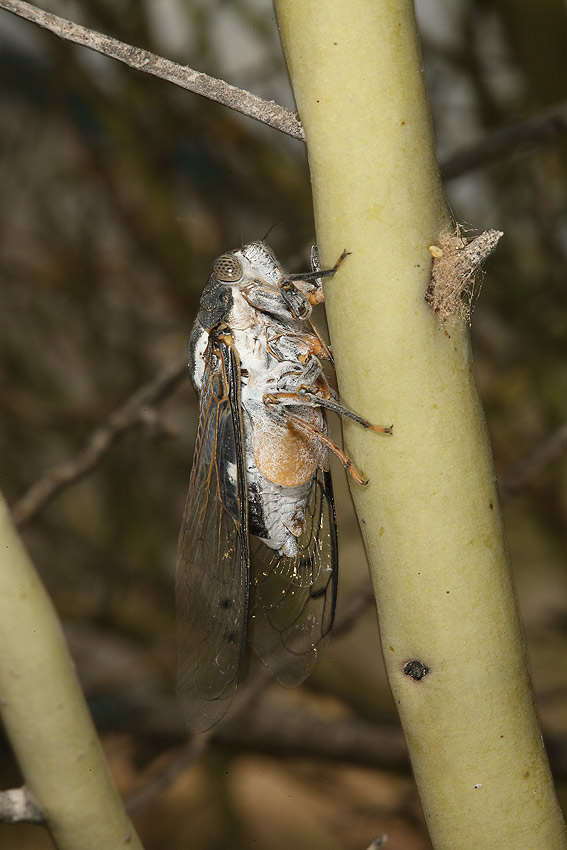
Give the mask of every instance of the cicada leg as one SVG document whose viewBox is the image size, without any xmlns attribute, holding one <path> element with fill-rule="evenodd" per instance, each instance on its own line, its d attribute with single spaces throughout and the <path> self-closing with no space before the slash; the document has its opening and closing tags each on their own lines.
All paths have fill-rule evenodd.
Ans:
<svg viewBox="0 0 567 850">
<path fill-rule="evenodd" d="M 323 270 L 319 268 L 314 269 L 310 272 L 294 274 L 289 275 L 280 283 L 280 287 L 289 282 L 307 282 L 315 280 L 316 284 L 313 288 L 313 292 L 305 295 L 312 305 L 319 303 L 324 299 L 318 294 L 322 289 L 321 279 L 327 277 L 332 277 L 337 271 L 345 259 L 351 252 L 344 250 L 343 251 L 335 264 L 332 268 Z M 313 254 L 312 256 L 312 265 L 313 263 Z"/>
<path fill-rule="evenodd" d="M 309 316 L 308 322 L 314 335 L 317 339 L 320 346 L 320 350 L 315 350 L 312 352 L 329 361 L 334 367 L 334 359 L 330 345 L 327 344 L 321 335 L 318 329 L 310 317 Z"/>
<path fill-rule="evenodd" d="M 364 428 L 372 430 L 377 433 L 393 434 L 393 426 L 381 426 L 375 425 L 352 411 L 331 397 L 315 393 L 308 385 L 300 385 L 295 392 L 278 392 L 269 394 L 262 399 L 267 403 L 266 398 L 269 398 L 272 405 L 276 403 L 287 405 L 304 405 L 324 408 L 336 413 L 337 415 L 349 418 L 356 422 Z"/>
<path fill-rule="evenodd" d="M 286 422 L 290 422 L 300 429 L 315 437 L 322 443 L 334 454 L 357 483 L 364 485 L 368 484 L 368 480 L 363 477 L 356 469 L 352 461 L 330 438 L 314 425 L 308 422 L 301 417 L 286 410 L 285 412 L 279 411 Z M 305 405 L 304 399 L 299 395 L 292 393 L 265 394 L 263 400 L 267 407 L 274 410 L 280 405 L 301 404 Z"/>
<path fill-rule="evenodd" d="M 350 252 L 344 250 L 332 268 L 322 270 L 319 265 L 317 253 L 312 251 L 312 271 L 308 272 L 288 275 L 280 281 L 279 288 L 293 316 L 298 319 L 308 322 L 313 333 L 318 339 L 323 357 L 334 363 L 331 350 L 322 337 L 311 319 L 311 311 L 312 307 L 323 302 L 324 298 L 322 279 L 333 276 Z"/>
<path fill-rule="evenodd" d="M 299 386 L 297 392 L 298 396 L 316 406 L 319 406 L 334 412 L 338 415 L 347 417 L 360 424 L 363 428 L 373 430 L 374 432 L 386 434 L 393 434 L 393 425 L 389 426 L 381 426 L 375 425 L 347 408 L 341 403 L 331 398 L 324 397 L 311 391 L 309 387 L 305 386 Z"/>
</svg>

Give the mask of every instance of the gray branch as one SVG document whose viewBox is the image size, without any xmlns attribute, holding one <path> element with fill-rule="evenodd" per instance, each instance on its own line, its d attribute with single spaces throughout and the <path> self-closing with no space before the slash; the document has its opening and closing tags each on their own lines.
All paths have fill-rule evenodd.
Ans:
<svg viewBox="0 0 567 850">
<path fill-rule="evenodd" d="M 25 525 L 59 493 L 82 479 L 92 471 L 115 442 L 127 432 L 153 422 L 148 412 L 175 388 L 187 373 L 186 356 L 182 362 L 170 364 L 152 380 L 140 387 L 106 420 L 92 433 L 85 446 L 79 453 L 67 461 L 50 469 L 42 477 L 37 480 L 12 508 L 12 519 L 20 529 Z"/>
<path fill-rule="evenodd" d="M 0 7 L 48 30 L 61 38 L 94 50 L 137 70 L 151 74 L 192 92 L 213 100 L 301 141 L 305 141 L 305 134 L 298 115 L 272 101 L 268 101 L 220 80 L 67 20 L 59 16 L 46 12 L 23 0 L 0 0 Z M 507 154 L 520 147 L 554 139 L 567 133 L 567 102 L 563 102 L 526 119 L 494 130 L 479 142 L 452 155 L 440 165 L 443 179 L 449 180 Z"/>
<path fill-rule="evenodd" d="M 271 101 L 267 101 L 245 90 L 240 89 L 225 82 L 147 51 L 122 42 L 118 40 L 42 10 L 23 0 L 0 0 L 0 7 L 44 28 L 61 38 L 91 49 L 119 61 L 128 66 L 160 78 L 219 103 L 302 141 L 306 139 L 297 114 Z"/>
</svg>

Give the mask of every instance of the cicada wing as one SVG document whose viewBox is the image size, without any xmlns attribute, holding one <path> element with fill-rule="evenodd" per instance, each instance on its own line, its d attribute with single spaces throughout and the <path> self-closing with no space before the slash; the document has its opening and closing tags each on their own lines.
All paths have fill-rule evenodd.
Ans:
<svg viewBox="0 0 567 850">
<path fill-rule="evenodd" d="M 247 498 L 240 405 L 240 371 L 236 355 L 231 348 L 216 342 L 209 342 L 201 394 L 198 430 L 189 488 L 179 540 L 176 581 L 179 654 L 177 691 L 186 720 L 192 731 L 203 731 L 213 726 L 224 714 L 237 686 L 240 666 L 246 642 L 249 569 Z"/>
<path fill-rule="evenodd" d="M 330 473 L 319 470 L 314 478 L 305 516 L 305 530 L 298 540 L 299 550 L 295 558 L 280 555 L 257 538 L 251 537 L 251 613 L 249 626 L 253 648 L 283 686 L 293 687 L 301 683 L 318 663 L 327 644 L 334 619 L 337 589 L 338 548 L 336 519 Z"/>
</svg>

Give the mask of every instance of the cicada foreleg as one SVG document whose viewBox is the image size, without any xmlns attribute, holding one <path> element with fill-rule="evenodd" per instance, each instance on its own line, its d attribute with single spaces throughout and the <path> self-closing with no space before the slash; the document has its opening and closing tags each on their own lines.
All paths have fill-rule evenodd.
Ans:
<svg viewBox="0 0 567 850">
<path fill-rule="evenodd" d="M 344 250 L 332 268 L 322 270 L 320 267 L 317 249 L 313 246 L 311 254 L 312 271 L 304 273 L 292 274 L 282 279 L 279 284 L 285 299 L 290 305 L 290 310 L 294 311 L 294 301 L 298 300 L 298 295 L 302 297 L 311 307 L 324 301 L 322 279 L 333 276 L 337 271 L 350 252 Z M 305 315 L 296 315 L 297 318 L 306 318 L 310 311 Z"/>
<path fill-rule="evenodd" d="M 324 358 L 333 362 L 331 349 L 323 339 L 311 318 L 312 307 L 324 301 L 324 294 L 322 280 L 327 277 L 332 277 L 345 259 L 349 252 L 343 251 L 333 268 L 322 270 L 319 263 L 317 250 L 314 245 L 311 252 L 312 271 L 304 273 L 292 274 L 285 277 L 280 281 L 279 286 L 282 296 L 294 318 L 309 322 L 312 334 L 316 336 L 323 351 Z"/>
</svg>

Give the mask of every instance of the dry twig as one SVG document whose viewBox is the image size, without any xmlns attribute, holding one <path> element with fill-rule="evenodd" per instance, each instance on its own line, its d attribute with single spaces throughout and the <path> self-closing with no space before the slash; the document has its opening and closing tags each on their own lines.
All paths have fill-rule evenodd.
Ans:
<svg viewBox="0 0 567 850">
<path fill-rule="evenodd" d="M 563 424 L 542 443 L 535 448 L 533 452 L 506 472 L 499 485 L 500 496 L 503 502 L 512 496 L 521 489 L 525 487 L 539 475 L 552 463 L 560 458 L 567 449 L 567 424 Z"/>
<path fill-rule="evenodd" d="M 184 770 L 201 757 L 209 743 L 210 733 L 205 733 L 197 737 L 192 737 L 187 743 L 177 750 L 164 769 L 155 774 L 144 786 L 129 796 L 125 804 L 128 814 L 134 815 L 148 806 L 153 800 L 174 783 Z"/>
<path fill-rule="evenodd" d="M 474 169 L 481 167 L 524 146 L 537 144 L 544 141 L 551 141 L 567 133 L 567 102 L 563 102 L 551 108 L 546 109 L 526 119 L 496 129 L 489 133 L 479 142 L 452 155 L 441 164 L 441 173 L 444 180 L 449 180 Z"/>
<path fill-rule="evenodd" d="M 305 137 L 301 123 L 296 114 L 272 101 L 268 101 L 213 77 L 100 33 L 56 15 L 44 11 L 23 0 L 0 0 L 0 7 L 44 28 L 61 38 L 91 49 L 133 68 L 163 79 L 180 87 L 208 98 L 303 141 Z"/>
<path fill-rule="evenodd" d="M 388 840 L 388 835 L 380 835 L 375 838 L 371 843 L 367 849 L 368 850 L 378 850 L 383 847 L 384 847 Z"/>
<path fill-rule="evenodd" d="M 156 378 L 139 388 L 92 434 L 84 448 L 73 458 L 53 468 L 31 486 L 27 492 L 12 509 L 13 522 L 20 528 L 24 526 L 61 491 L 76 483 L 92 471 L 113 444 L 126 432 L 145 425 L 148 420 L 148 409 L 158 403 L 173 390 L 187 372 L 186 357 L 183 361 L 168 365 Z"/>
<path fill-rule="evenodd" d="M 397 771 L 409 770 L 408 753 L 401 728 L 395 725 L 377 724 L 355 717 L 327 717 L 320 713 L 291 705 L 286 700 L 266 694 L 260 703 L 247 711 L 244 721 L 241 715 L 230 716 L 213 734 L 213 740 L 249 752 L 258 752 L 287 757 L 313 758 Z"/>
</svg>

